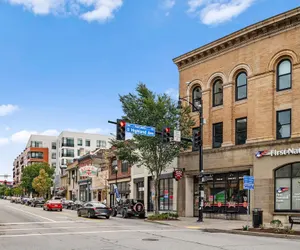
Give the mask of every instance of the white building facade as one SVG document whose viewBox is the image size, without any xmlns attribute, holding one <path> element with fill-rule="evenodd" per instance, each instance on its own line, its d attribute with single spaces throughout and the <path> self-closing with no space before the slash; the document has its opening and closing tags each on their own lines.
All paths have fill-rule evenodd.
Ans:
<svg viewBox="0 0 300 250">
<path fill-rule="evenodd" d="M 155 193 L 154 182 L 151 175 L 148 170 L 144 167 L 137 167 L 135 164 L 131 169 L 131 181 L 130 185 L 131 189 L 130 198 L 134 199 L 143 200 L 145 205 L 145 209 L 148 213 L 152 213 L 154 208 L 154 195 Z M 178 183 L 173 177 L 173 172 L 177 167 L 177 159 L 175 159 L 162 173 L 160 178 L 159 185 L 159 191 L 158 195 L 159 209 L 160 212 L 177 212 L 177 189 Z"/>
</svg>

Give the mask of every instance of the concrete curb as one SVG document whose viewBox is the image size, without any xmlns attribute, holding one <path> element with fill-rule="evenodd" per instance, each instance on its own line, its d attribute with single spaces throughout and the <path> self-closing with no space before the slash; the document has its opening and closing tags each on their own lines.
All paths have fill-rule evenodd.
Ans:
<svg viewBox="0 0 300 250">
<path fill-rule="evenodd" d="M 172 225 L 162 221 L 150 220 L 146 219 L 143 221 L 150 223 L 163 225 L 170 226 L 174 226 Z"/>
<path fill-rule="evenodd" d="M 246 231 L 234 230 L 213 229 L 212 229 L 198 229 L 204 232 L 215 233 L 220 233 L 235 234 L 253 236 L 267 237 L 274 238 L 293 239 L 300 240 L 300 236 L 296 235 L 280 234 L 267 233 L 257 232 Z"/>
</svg>

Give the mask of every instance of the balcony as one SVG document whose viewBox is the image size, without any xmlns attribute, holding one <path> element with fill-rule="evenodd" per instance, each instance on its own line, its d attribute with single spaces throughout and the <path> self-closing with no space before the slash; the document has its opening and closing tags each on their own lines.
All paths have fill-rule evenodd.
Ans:
<svg viewBox="0 0 300 250">
<path fill-rule="evenodd" d="M 62 143 L 62 147 L 74 147 L 74 143 Z"/>
</svg>

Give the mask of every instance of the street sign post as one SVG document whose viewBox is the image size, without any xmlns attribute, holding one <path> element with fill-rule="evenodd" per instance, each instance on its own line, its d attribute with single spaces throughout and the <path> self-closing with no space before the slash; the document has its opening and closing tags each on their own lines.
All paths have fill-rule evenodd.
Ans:
<svg viewBox="0 0 300 250">
<path fill-rule="evenodd" d="M 177 142 L 181 142 L 181 131 L 179 130 L 174 130 L 173 141 Z"/>
<path fill-rule="evenodd" d="M 254 190 L 254 177 L 252 176 L 243 176 L 243 188 L 246 190 L 248 190 L 248 206 L 247 208 L 248 212 L 248 216 L 247 223 L 249 229 L 250 210 L 250 190 Z"/>
<path fill-rule="evenodd" d="M 155 127 L 146 126 L 135 124 L 126 123 L 126 132 L 138 135 L 142 135 L 152 137 L 156 136 L 155 135 Z"/>
</svg>

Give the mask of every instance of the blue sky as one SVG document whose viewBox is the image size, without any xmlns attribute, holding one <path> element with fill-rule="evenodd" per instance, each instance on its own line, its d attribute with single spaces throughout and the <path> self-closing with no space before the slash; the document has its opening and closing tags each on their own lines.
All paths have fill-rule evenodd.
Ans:
<svg viewBox="0 0 300 250">
<path fill-rule="evenodd" d="M 251 24 L 296 7 L 300 5 L 300 0 L 92 0 L 0 0 L 0 83 L 1 87 L 0 98 L 0 173 L 11 173 L 13 160 L 24 148 L 30 133 L 56 134 L 63 130 L 74 130 L 107 133 L 113 129 L 106 120 L 118 118 L 122 113 L 118 95 L 133 91 L 139 81 L 146 83 L 155 92 L 168 92 L 174 95 L 178 88 L 178 70 L 171 60 L 175 57 Z"/>
</svg>

